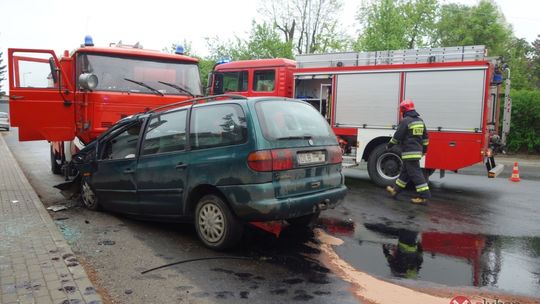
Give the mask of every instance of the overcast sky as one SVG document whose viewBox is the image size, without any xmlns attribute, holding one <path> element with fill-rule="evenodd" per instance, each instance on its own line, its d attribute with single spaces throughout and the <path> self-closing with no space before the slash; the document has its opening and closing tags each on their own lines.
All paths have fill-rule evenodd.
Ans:
<svg viewBox="0 0 540 304">
<path fill-rule="evenodd" d="M 66 0 L 0 0 L 0 51 L 4 52 L 5 64 L 8 47 L 52 49 L 61 54 L 64 49 L 73 50 L 81 44 L 86 33 L 92 35 L 96 46 L 105 46 L 112 42 L 122 41 L 130 45 L 139 41 L 145 48 L 159 50 L 176 42 L 191 41 L 194 52 L 201 55 L 207 55 L 205 37 L 216 37 L 227 39 L 236 36 L 247 37 L 253 18 L 261 18 L 257 12 L 259 0 L 232 0 L 218 1 L 204 0 L 180 1 L 154 0 L 150 1 L 132 0 L 96 0 L 88 1 Z M 532 42 L 540 32 L 540 20 L 537 16 L 540 9 L 540 0 L 496 0 L 508 20 L 513 26 L 516 35 Z M 341 23 L 350 35 L 355 35 L 356 29 L 354 17 L 361 0 L 343 0 L 345 5 L 341 17 Z M 473 5 L 477 0 L 447 0 L 444 2 L 458 2 Z"/>
</svg>

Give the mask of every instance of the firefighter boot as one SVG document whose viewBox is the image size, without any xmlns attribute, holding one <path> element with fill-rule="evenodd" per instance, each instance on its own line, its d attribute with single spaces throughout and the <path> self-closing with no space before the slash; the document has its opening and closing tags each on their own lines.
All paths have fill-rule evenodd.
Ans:
<svg viewBox="0 0 540 304">
<path fill-rule="evenodd" d="M 411 203 L 417 205 L 425 205 L 427 204 L 427 200 L 426 198 L 418 197 L 413 197 L 415 198 L 411 198 Z"/>
<path fill-rule="evenodd" d="M 398 194 L 398 191 L 392 186 L 387 186 L 386 189 L 388 193 L 389 193 L 392 198 L 396 198 Z"/>
</svg>

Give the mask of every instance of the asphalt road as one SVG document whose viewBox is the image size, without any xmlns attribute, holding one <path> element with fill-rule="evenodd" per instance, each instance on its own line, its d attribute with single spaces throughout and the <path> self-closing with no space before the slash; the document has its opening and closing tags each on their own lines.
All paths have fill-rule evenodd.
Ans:
<svg viewBox="0 0 540 304">
<path fill-rule="evenodd" d="M 482 170 L 473 168 L 468 175 L 447 174 L 444 179 L 432 178 L 433 199 L 428 206 L 413 206 L 407 202 L 408 194 L 397 200 L 388 198 L 383 190 L 372 185 L 364 171 L 347 169 L 347 183 L 350 189 L 344 204 L 335 210 L 324 212 L 318 227 L 346 242 L 335 249 L 340 257 L 358 269 L 392 282 L 413 287 L 435 286 L 450 289 L 476 286 L 482 291 L 508 293 L 540 298 L 540 212 L 538 196 L 540 183 L 536 177 L 537 165 L 532 162 L 520 168 L 532 174 L 523 174 L 521 183 L 511 183 L 505 176 L 495 179 L 478 176 Z M 76 202 L 66 201 L 52 186 L 64 180 L 50 173 L 48 144 L 44 142 L 18 142 L 15 130 L 1 133 L 45 205 L 66 204 L 74 207 L 51 214 L 76 254 L 84 261 L 113 303 L 237 303 L 250 300 L 259 303 L 291 303 L 307 301 L 311 303 L 356 303 L 360 301 L 350 292 L 350 284 L 322 265 L 312 232 L 285 229 L 279 238 L 254 228 L 248 229 L 241 246 L 233 252 L 222 254 L 205 249 L 197 239 L 194 229 L 189 225 L 143 222 L 104 212 L 92 212 L 78 206 Z M 395 245 L 404 228 L 422 238 L 423 259 L 413 276 L 403 276 L 398 267 L 390 267 L 383 250 Z M 177 261 L 218 256 L 248 257 L 244 260 L 220 259 L 190 262 L 143 274 L 146 269 Z"/>
</svg>

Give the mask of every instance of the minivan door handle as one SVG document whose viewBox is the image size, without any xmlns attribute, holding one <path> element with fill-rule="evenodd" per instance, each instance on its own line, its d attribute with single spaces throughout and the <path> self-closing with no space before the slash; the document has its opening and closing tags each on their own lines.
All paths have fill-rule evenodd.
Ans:
<svg viewBox="0 0 540 304">
<path fill-rule="evenodd" d="M 187 164 L 183 163 L 184 162 L 180 162 L 174 167 L 178 170 L 182 170 L 186 168 L 187 168 Z"/>
<path fill-rule="evenodd" d="M 126 169 L 122 172 L 125 174 L 133 174 L 134 172 L 134 170 L 130 168 Z"/>
</svg>

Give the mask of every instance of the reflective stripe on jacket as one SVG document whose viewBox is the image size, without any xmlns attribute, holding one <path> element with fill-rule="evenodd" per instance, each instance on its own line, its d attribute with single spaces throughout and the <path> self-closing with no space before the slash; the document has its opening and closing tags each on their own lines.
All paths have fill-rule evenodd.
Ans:
<svg viewBox="0 0 540 304">
<path fill-rule="evenodd" d="M 427 150 L 427 146 L 429 145 L 429 140 L 425 124 L 416 111 L 412 110 L 405 113 L 403 118 L 389 143 L 394 144 L 399 144 L 401 148 L 403 160 L 419 160 Z"/>
</svg>

